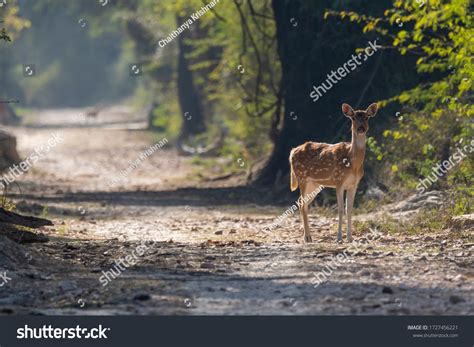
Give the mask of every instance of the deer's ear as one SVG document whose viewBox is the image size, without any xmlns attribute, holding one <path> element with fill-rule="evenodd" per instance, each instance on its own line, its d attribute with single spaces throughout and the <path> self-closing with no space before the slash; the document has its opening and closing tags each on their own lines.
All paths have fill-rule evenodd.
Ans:
<svg viewBox="0 0 474 347">
<path fill-rule="evenodd" d="M 372 103 L 366 110 L 366 112 L 369 117 L 374 117 L 376 115 L 378 108 L 378 107 L 377 103 Z"/>
<path fill-rule="evenodd" d="M 351 106 L 345 103 L 343 103 L 342 106 L 342 111 L 345 116 L 349 118 L 352 118 L 354 115 L 354 111 Z"/>
</svg>

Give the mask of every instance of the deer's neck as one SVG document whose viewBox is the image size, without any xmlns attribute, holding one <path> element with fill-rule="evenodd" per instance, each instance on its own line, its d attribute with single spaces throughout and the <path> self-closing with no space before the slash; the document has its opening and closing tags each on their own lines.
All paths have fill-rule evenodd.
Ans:
<svg viewBox="0 0 474 347">
<path fill-rule="evenodd" d="M 355 132 L 353 130 L 352 134 L 351 149 L 351 160 L 357 167 L 362 166 L 365 157 L 366 143 L 366 138 L 365 134 L 363 135 L 359 135 Z"/>
</svg>

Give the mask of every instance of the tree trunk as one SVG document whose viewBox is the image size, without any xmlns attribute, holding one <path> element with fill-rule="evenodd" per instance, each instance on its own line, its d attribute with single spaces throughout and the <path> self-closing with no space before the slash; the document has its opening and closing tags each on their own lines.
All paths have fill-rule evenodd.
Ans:
<svg viewBox="0 0 474 347">
<path fill-rule="evenodd" d="M 20 119 L 16 114 L 13 108 L 7 103 L 0 103 L 0 124 L 5 125 L 16 125 L 20 123 Z"/>
<path fill-rule="evenodd" d="M 53 224 L 51 221 L 46 219 L 22 215 L 17 213 L 0 208 L 0 236 L 4 236 L 18 243 L 48 242 L 48 238 L 41 234 L 37 234 L 27 230 L 22 230 L 22 227 L 35 228 L 39 228 L 45 226 L 52 226 Z"/>
<path fill-rule="evenodd" d="M 187 56 L 191 52 L 192 48 L 184 41 L 191 36 L 189 32 L 185 32 L 178 36 L 178 45 L 179 49 L 178 60 L 178 79 L 177 83 L 178 89 L 178 98 L 183 120 L 179 137 L 180 143 L 189 137 L 203 133 L 206 129 L 203 111 L 202 99 L 198 92 L 193 79 L 193 74 L 190 68 L 191 63 Z M 177 19 L 177 24 L 182 23 L 183 19 L 178 16 Z"/>
<path fill-rule="evenodd" d="M 377 87 L 378 80 L 381 51 L 379 51 L 349 74 L 331 87 L 315 102 L 310 96 L 314 86 L 318 86 L 325 82 L 331 72 L 336 70 L 350 59 L 356 48 L 369 46 L 368 41 L 375 38 L 363 35 L 359 27 L 353 23 L 334 18 L 324 19 L 324 13 L 326 9 L 342 10 L 333 1 L 327 0 L 322 1 L 302 0 L 289 1 L 273 0 L 272 4 L 276 25 L 279 57 L 281 62 L 284 108 L 284 115 L 280 133 L 271 155 L 265 166 L 258 174 L 254 184 L 265 186 L 275 185 L 280 177 L 287 182 L 289 177 L 289 166 L 288 159 L 291 149 L 307 141 L 327 142 L 331 143 L 343 140 L 350 140 L 350 122 L 341 114 L 341 103 L 346 102 L 357 108 L 365 108 L 372 102 L 387 97 L 386 89 Z M 387 0 L 376 4 L 360 2 L 345 3 L 345 10 L 350 10 L 379 13 L 391 3 Z"/>
<path fill-rule="evenodd" d="M 322 98 L 316 108 L 309 96 L 312 81 L 308 77 L 308 72 L 315 69 L 311 65 L 311 59 L 308 55 L 308 50 L 317 54 L 320 52 L 314 50 L 314 42 L 306 46 L 302 40 L 301 33 L 310 30 L 311 22 L 301 15 L 301 3 L 273 0 L 273 7 L 276 24 L 279 57 L 282 65 L 282 80 L 284 96 L 284 113 L 282 129 L 279 135 L 271 156 L 265 167 L 258 175 L 256 182 L 262 185 L 273 185 L 278 177 L 285 176 L 289 173 L 288 157 L 291 149 L 304 142 L 313 139 L 321 141 L 329 141 L 332 134 L 332 130 L 327 127 L 328 123 L 326 118 L 330 107 L 328 98 Z M 321 29 L 322 21 L 321 14 L 318 14 L 314 24 Z M 327 68 L 319 69 L 318 77 L 322 77 Z M 296 20 L 297 26 L 292 25 Z M 316 81 L 322 79 L 317 77 Z"/>
<path fill-rule="evenodd" d="M 16 148 L 16 137 L 0 129 L 0 172 L 5 172 L 8 168 L 14 164 L 20 164 L 21 160 Z"/>
</svg>

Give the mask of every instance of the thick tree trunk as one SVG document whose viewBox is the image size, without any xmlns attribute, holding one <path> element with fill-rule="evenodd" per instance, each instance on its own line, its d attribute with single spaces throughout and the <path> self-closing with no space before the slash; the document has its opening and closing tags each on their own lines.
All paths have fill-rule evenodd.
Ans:
<svg viewBox="0 0 474 347">
<path fill-rule="evenodd" d="M 273 185 L 278 177 L 286 176 L 289 170 L 288 157 L 291 149 L 308 140 L 315 139 L 322 141 L 329 141 L 333 130 L 328 127 L 327 118 L 330 100 L 322 98 L 316 109 L 309 95 L 312 81 L 308 77 L 308 72 L 315 68 L 311 65 L 312 59 L 308 56 L 309 52 L 320 53 L 315 51 L 313 42 L 302 42 L 301 32 L 311 31 L 311 22 L 301 15 L 301 4 L 297 2 L 289 2 L 274 0 L 273 7 L 277 31 L 278 51 L 282 66 L 282 81 L 284 93 L 284 112 L 283 125 L 269 161 L 257 177 L 256 182 L 262 185 Z M 317 14 L 315 25 L 320 29 L 323 21 L 321 14 Z M 321 78 L 326 69 L 318 70 Z M 297 27 L 292 27 L 294 22 L 297 22 Z"/>
<path fill-rule="evenodd" d="M 26 216 L 10 211 L 5 210 L 5 209 L 0 207 L 0 223 L 10 224 L 32 228 L 39 228 L 43 226 L 51 226 L 53 225 L 52 221 L 46 219 L 35 217 L 30 216 Z"/>
<path fill-rule="evenodd" d="M 325 82 L 328 74 L 340 67 L 349 60 L 357 47 L 368 47 L 369 37 L 363 35 L 354 24 L 334 18 L 324 19 L 324 10 L 332 8 L 338 10 L 334 2 L 329 0 L 320 1 L 304 0 L 287 1 L 273 0 L 272 4 L 276 23 L 279 56 L 282 66 L 282 79 L 284 102 L 284 117 L 279 136 L 272 153 L 265 167 L 259 172 L 255 181 L 256 184 L 266 186 L 278 184 L 277 180 L 288 181 L 289 173 L 288 157 L 291 149 L 307 141 L 328 142 L 337 142 L 350 139 L 349 123 L 341 112 L 341 103 L 346 102 L 357 108 L 365 108 L 372 100 L 376 102 L 383 92 L 374 93 L 376 79 L 372 74 L 380 72 L 376 66 L 381 52 L 376 53 L 347 76 L 334 84 L 315 102 L 310 96 L 314 86 L 318 86 Z M 369 7 L 372 12 L 380 12 L 390 1 L 382 1 L 376 5 L 359 2 L 345 5 L 345 10 L 361 10 L 360 6 L 365 6 L 365 12 Z M 372 94 L 367 93 L 368 89 Z"/>
<path fill-rule="evenodd" d="M 28 216 L 24 216 L 14 212 L 8 211 L 0 207 L 0 236 L 4 236 L 18 243 L 47 242 L 48 238 L 41 234 L 33 233 L 27 230 L 22 230 L 21 227 L 35 228 L 39 228 L 43 226 L 52 226 L 53 224 L 51 221 L 46 219 Z"/>
<path fill-rule="evenodd" d="M 179 55 L 178 56 L 178 79 L 177 83 L 178 87 L 178 97 L 183 121 L 182 124 L 179 139 L 180 143 L 189 137 L 203 133 L 206 129 L 203 111 L 202 98 L 197 89 L 193 78 L 193 74 L 190 68 L 191 63 L 187 56 L 191 52 L 192 48 L 184 41 L 191 36 L 189 32 L 185 32 L 178 36 Z M 177 16 L 177 23 L 181 23 L 183 19 Z"/>
<path fill-rule="evenodd" d="M 20 123 L 20 119 L 16 114 L 13 108 L 7 103 L 0 103 L 0 124 L 5 125 L 16 125 Z"/>
<path fill-rule="evenodd" d="M 16 137 L 0 129 L 0 172 L 7 170 L 11 165 L 20 163 L 21 159 L 17 151 L 16 146 Z"/>
<path fill-rule="evenodd" d="M 151 57 L 156 49 L 156 45 L 154 37 L 142 23 L 138 20 L 134 18 L 129 18 L 126 23 L 126 28 L 128 35 L 132 38 L 135 43 L 135 48 L 140 57 Z"/>
</svg>

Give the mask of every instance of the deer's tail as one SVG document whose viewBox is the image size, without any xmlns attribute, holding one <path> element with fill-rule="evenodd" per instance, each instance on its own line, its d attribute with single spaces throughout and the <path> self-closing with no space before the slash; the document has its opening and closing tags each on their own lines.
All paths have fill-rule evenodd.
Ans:
<svg viewBox="0 0 474 347">
<path fill-rule="evenodd" d="M 293 149 L 290 153 L 289 161 L 290 163 L 290 172 L 291 170 L 290 177 L 290 187 L 291 191 L 295 191 L 298 187 L 298 181 L 294 171 L 293 168 L 292 158 L 293 154 Z"/>
</svg>

